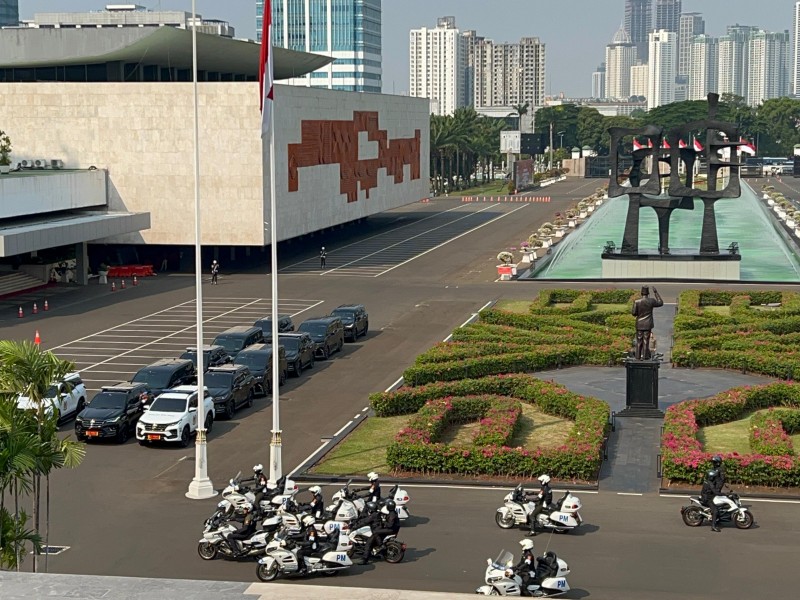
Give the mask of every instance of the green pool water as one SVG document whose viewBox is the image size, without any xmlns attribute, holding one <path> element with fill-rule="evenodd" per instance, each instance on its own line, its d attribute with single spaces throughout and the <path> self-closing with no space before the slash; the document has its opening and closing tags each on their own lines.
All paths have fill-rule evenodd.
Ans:
<svg viewBox="0 0 800 600">
<path fill-rule="evenodd" d="M 770 216 L 768 208 L 748 185 L 743 185 L 741 198 L 719 200 L 715 205 L 719 246 L 723 251 L 732 242 L 738 242 L 742 258 L 740 267 L 741 281 L 800 282 L 800 258 L 795 250 L 786 243 L 779 233 L 777 221 Z M 533 276 L 538 279 L 600 279 L 602 275 L 601 253 L 607 241 L 613 241 L 617 247 L 621 245 L 628 204 L 628 196 L 607 199 L 587 221 L 553 248 L 553 258 Z M 672 214 L 670 229 L 670 249 L 698 249 L 702 226 L 703 202 L 695 199 L 695 210 L 675 210 Z M 640 212 L 639 243 L 640 251 L 657 253 L 658 244 L 658 226 L 655 210 L 643 207 Z"/>
</svg>

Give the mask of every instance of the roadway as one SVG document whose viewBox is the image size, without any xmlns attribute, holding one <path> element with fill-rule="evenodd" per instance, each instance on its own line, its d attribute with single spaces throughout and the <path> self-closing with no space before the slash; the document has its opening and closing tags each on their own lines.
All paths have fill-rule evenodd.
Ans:
<svg viewBox="0 0 800 600">
<path fill-rule="evenodd" d="M 415 204 L 369 219 L 361 228 L 324 234 L 292 247 L 280 265 L 280 308 L 302 320 L 346 302 L 364 302 L 370 314 L 370 335 L 346 346 L 341 356 L 322 363 L 281 389 L 285 471 L 290 471 L 350 419 L 362 417 L 369 393 L 390 387 L 419 353 L 443 338 L 488 301 L 502 297 L 531 298 L 543 287 L 565 287 L 564 283 L 496 283 L 495 256 L 501 250 L 516 246 L 552 216 L 595 190 L 599 181 L 565 180 L 547 189 L 553 203 L 463 204 L 456 198 Z M 678 500 L 650 495 L 630 497 L 602 492 L 583 496 L 586 533 L 552 538 L 552 548 L 571 563 L 571 597 L 617 598 L 740 597 L 763 592 L 765 573 L 746 578 L 756 564 L 769 569 L 769 586 L 789 590 L 800 581 L 790 563 L 800 510 L 793 504 L 757 504 L 757 529 L 741 532 L 727 529 L 715 536 L 705 528 L 690 531 L 679 521 Z M 122 446 L 106 443 L 89 445 L 85 462 L 75 471 L 61 470 L 51 478 L 50 543 L 71 547 L 48 561 L 50 572 L 246 581 L 254 581 L 254 565 L 201 561 L 195 552 L 202 525 L 218 500 L 190 501 L 183 496 L 194 470 L 194 448 L 144 448 L 131 441 Z M 9 306 L 0 317 L 4 338 L 31 339 L 35 328 L 42 333 L 44 346 L 77 362 L 90 387 L 123 379 L 152 358 L 177 355 L 194 340 L 192 277 L 170 276 L 112 293 L 104 289 L 23 320 L 15 320 Z M 481 584 L 485 558 L 496 555 L 501 547 L 517 550 L 518 535 L 497 529 L 492 519 L 504 491 L 414 488 L 412 510 L 418 521 L 401 533 L 410 548 L 404 564 L 362 566 L 339 578 L 310 581 L 314 584 L 467 592 Z M 218 421 L 209 440 L 209 473 L 217 489 L 239 470 L 247 470 L 256 462 L 267 464 L 271 413 L 268 399 L 261 399 L 230 421 Z M 223 274 L 218 286 L 204 288 L 204 316 L 207 338 L 234 324 L 248 324 L 269 310 L 269 279 L 262 273 Z M 658 285 L 666 301 L 673 301 L 685 285 Z M 317 255 L 319 244 L 328 249 L 327 267 L 320 270 Z M 737 540 L 734 552 L 725 552 L 732 535 Z M 544 550 L 547 537 L 536 537 L 537 549 Z"/>
</svg>

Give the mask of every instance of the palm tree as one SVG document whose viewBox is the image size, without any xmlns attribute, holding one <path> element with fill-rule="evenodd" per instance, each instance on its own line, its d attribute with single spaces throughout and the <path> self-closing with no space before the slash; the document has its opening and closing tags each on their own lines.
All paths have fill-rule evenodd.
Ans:
<svg viewBox="0 0 800 600">
<path fill-rule="evenodd" d="M 513 105 L 511 106 L 514 111 L 515 112 L 511 113 L 517 116 L 517 129 L 521 131 L 521 117 L 529 113 L 529 102 L 525 102 L 524 104 Z"/>
<path fill-rule="evenodd" d="M 51 411 L 45 411 L 45 402 L 52 383 L 61 379 L 75 367 L 72 363 L 60 359 L 50 352 L 43 352 L 37 345 L 27 342 L 0 340 L 0 390 L 13 398 L 19 395 L 27 396 L 37 408 L 35 415 L 28 414 L 22 430 L 36 435 L 35 464 L 30 471 L 32 478 L 33 506 L 33 530 L 40 534 L 41 475 L 46 477 L 48 505 L 47 525 L 49 530 L 49 475 L 53 468 L 74 467 L 81 463 L 85 453 L 85 446 L 78 442 L 59 438 L 57 429 L 58 411 L 57 406 Z M 34 572 L 38 566 L 38 553 L 34 552 Z"/>
</svg>

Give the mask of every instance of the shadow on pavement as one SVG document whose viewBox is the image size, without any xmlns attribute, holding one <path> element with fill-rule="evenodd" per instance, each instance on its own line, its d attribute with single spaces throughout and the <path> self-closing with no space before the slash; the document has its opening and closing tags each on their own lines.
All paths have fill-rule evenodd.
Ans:
<svg viewBox="0 0 800 600">
<path fill-rule="evenodd" d="M 430 518 L 422 516 L 414 515 L 409 515 L 408 519 L 402 522 L 402 528 L 410 528 L 415 527 L 418 525 L 422 525 L 427 524 L 430 520 Z"/>
<path fill-rule="evenodd" d="M 431 554 L 437 550 L 433 548 L 419 549 L 412 549 L 408 548 L 406 552 L 402 562 L 414 562 Z"/>
</svg>

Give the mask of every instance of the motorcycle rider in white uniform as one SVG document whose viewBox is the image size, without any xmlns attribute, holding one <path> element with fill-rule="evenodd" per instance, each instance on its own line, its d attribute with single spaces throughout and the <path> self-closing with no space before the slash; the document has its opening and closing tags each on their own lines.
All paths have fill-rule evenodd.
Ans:
<svg viewBox="0 0 800 600">
<path fill-rule="evenodd" d="M 530 526 L 530 531 L 528 536 L 537 536 L 537 521 L 538 515 L 542 513 L 546 508 L 549 508 L 552 503 L 552 490 L 549 485 L 550 481 L 550 477 L 545 474 L 538 477 L 541 487 L 538 493 L 532 492 L 525 492 L 527 496 L 534 495 L 537 502 L 537 506 L 528 517 L 528 521 Z"/>
</svg>

